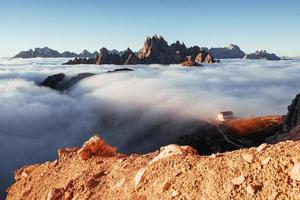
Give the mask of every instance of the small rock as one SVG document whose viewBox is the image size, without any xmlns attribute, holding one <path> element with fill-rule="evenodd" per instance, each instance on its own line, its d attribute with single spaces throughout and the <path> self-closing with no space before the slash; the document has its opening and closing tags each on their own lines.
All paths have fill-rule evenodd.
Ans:
<svg viewBox="0 0 300 200">
<path fill-rule="evenodd" d="M 163 186 L 163 191 L 166 191 L 170 189 L 171 185 L 171 184 L 168 180 Z"/>
<path fill-rule="evenodd" d="M 144 179 L 144 174 L 147 168 L 143 168 L 139 170 L 136 175 L 134 179 L 135 181 L 135 187 L 136 189 L 139 185 L 141 181 L 142 182 Z"/>
<path fill-rule="evenodd" d="M 28 174 L 26 172 L 22 172 L 21 175 L 21 177 L 25 177 L 24 178 L 28 177 Z"/>
<path fill-rule="evenodd" d="M 181 195 L 179 194 L 181 193 L 175 190 L 174 190 L 171 192 L 171 196 L 174 197 Z"/>
<path fill-rule="evenodd" d="M 261 161 L 262 165 L 267 165 L 271 158 L 269 157 L 266 158 Z"/>
<path fill-rule="evenodd" d="M 122 187 L 125 182 L 125 178 L 122 178 L 114 187 L 114 188 L 118 188 Z"/>
<path fill-rule="evenodd" d="M 60 188 L 52 188 L 47 194 L 46 198 L 44 199 L 49 200 L 55 200 L 62 199 L 64 195 L 64 190 Z"/>
<path fill-rule="evenodd" d="M 267 148 L 267 144 L 265 143 L 262 144 L 258 147 L 257 147 L 256 151 L 259 152 L 263 151 L 264 150 Z"/>
<path fill-rule="evenodd" d="M 249 184 L 246 188 L 247 193 L 251 195 L 254 195 L 255 193 L 255 189 L 250 185 Z"/>
<path fill-rule="evenodd" d="M 73 196 L 73 194 L 72 193 L 67 191 L 67 192 L 64 193 L 64 196 L 63 200 L 72 200 Z"/>
<path fill-rule="evenodd" d="M 300 181 L 300 164 L 298 163 L 296 163 L 291 170 L 290 175 L 290 176 L 292 180 Z"/>
<path fill-rule="evenodd" d="M 245 177 L 242 175 L 232 180 L 232 183 L 235 185 L 240 185 L 245 181 Z"/>
<path fill-rule="evenodd" d="M 268 200 L 273 200 L 277 199 L 277 197 L 279 193 L 275 191 L 276 192 L 274 192 L 268 196 Z"/>
<path fill-rule="evenodd" d="M 183 154 L 184 155 L 193 154 L 197 154 L 197 151 L 191 147 L 189 146 L 180 146 L 172 144 L 161 148 L 160 151 L 159 155 L 158 155 L 152 159 L 149 163 L 150 164 L 155 162 L 161 159 L 175 155 L 179 155 Z"/>
<path fill-rule="evenodd" d="M 240 157 L 244 158 L 242 159 L 249 163 L 253 163 L 254 158 L 253 154 L 244 154 Z"/>
</svg>

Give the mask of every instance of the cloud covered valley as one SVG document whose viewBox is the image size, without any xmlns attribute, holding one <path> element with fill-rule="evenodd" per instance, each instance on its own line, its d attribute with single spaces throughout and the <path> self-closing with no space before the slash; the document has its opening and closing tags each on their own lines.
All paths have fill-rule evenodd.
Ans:
<svg viewBox="0 0 300 200">
<path fill-rule="evenodd" d="M 12 182 L 14 170 L 24 165 L 43 161 L 56 159 L 56 150 L 63 147 L 78 146 L 95 133 L 99 133 L 108 143 L 118 147 L 119 151 L 126 153 L 139 152 L 146 152 L 156 149 L 161 145 L 172 142 L 181 135 L 187 134 L 196 127 L 198 121 L 214 118 L 218 111 L 231 110 L 240 117 L 264 115 L 286 114 L 287 106 L 299 91 L 300 69 L 300 60 L 267 61 L 263 60 L 225 60 L 220 63 L 202 67 L 184 68 L 174 65 L 169 66 L 149 65 L 128 66 L 135 71 L 108 74 L 104 72 L 120 67 L 106 65 L 102 66 L 90 65 L 67 66 L 62 64 L 66 59 L 10 59 L 0 58 L 0 173 L 1 187 L 1 193 Z M 84 72 L 96 73 L 96 75 L 82 80 L 71 88 L 68 92 L 63 94 L 45 87 L 40 87 L 36 85 L 48 76 L 62 72 L 69 76 Z"/>
</svg>

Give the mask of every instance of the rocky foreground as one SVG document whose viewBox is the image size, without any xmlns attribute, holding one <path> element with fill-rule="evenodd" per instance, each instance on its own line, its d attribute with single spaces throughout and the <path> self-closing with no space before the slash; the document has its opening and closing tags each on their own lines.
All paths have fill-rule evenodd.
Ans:
<svg viewBox="0 0 300 200">
<path fill-rule="evenodd" d="M 105 144 L 101 138 L 94 136 L 80 148 L 59 149 L 58 154 L 59 158 L 55 161 L 23 167 L 17 171 L 15 177 L 16 183 L 8 189 L 7 199 L 42 199 L 51 200 L 66 199 L 70 200 L 81 199 L 300 199 L 300 141 L 286 141 L 273 145 L 263 144 L 256 148 L 244 149 L 221 154 L 214 154 L 210 156 L 200 156 L 192 147 L 184 146 L 170 145 L 162 148 L 158 151 L 143 155 L 124 155 L 116 152 L 115 148 Z"/>
</svg>

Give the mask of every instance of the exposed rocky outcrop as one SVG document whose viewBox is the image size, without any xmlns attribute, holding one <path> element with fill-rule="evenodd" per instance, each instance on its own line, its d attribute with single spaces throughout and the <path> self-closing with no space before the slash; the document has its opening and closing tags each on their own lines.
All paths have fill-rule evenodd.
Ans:
<svg viewBox="0 0 300 200">
<path fill-rule="evenodd" d="M 229 45 L 229 46 L 222 48 L 213 48 L 209 49 L 209 51 L 213 56 L 214 58 L 219 59 L 227 59 L 242 58 L 246 55 L 239 47 L 239 46 L 232 44 Z"/>
<path fill-rule="evenodd" d="M 207 52 L 207 49 L 196 46 L 191 47 L 187 48 L 184 43 L 181 43 L 178 41 L 170 45 L 165 41 L 163 37 L 155 35 L 155 36 L 146 38 L 143 48 L 136 54 L 129 48 L 122 52 L 114 51 L 110 51 L 104 47 L 100 51 L 100 55 L 96 62 L 91 64 L 99 64 L 97 65 L 106 64 L 124 65 L 147 64 L 160 64 L 164 65 L 175 64 L 180 64 L 186 61 L 190 61 L 194 64 L 189 66 L 195 66 L 201 63 L 201 62 L 212 63 L 216 62 L 212 55 Z M 87 64 L 84 60 L 76 59 L 74 60 L 70 60 L 65 64 Z"/>
<path fill-rule="evenodd" d="M 296 126 L 300 124 L 300 93 L 298 94 L 297 94 L 295 98 L 294 98 L 292 102 L 288 107 L 288 112 L 284 121 L 284 131 L 288 132 L 289 131 L 296 127 Z"/>
<path fill-rule="evenodd" d="M 173 64 L 186 63 L 193 63 L 193 65 L 199 64 L 204 61 L 209 54 L 206 50 L 201 48 L 197 46 L 187 48 L 183 42 L 182 44 L 178 41 L 170 45 L 165 41 L 163 37 L 155 35 L 152 38 L 148 37 L 145 42 L 143 48 L 139 52 L 138 56 L 143 64 Z M 211 59 L 205 63 L 214 63 L 215 61 L 210 54 Z M 196 57 L 201 53 L 202 57 L 200 61 L 199 56 L 196 61 Z M 190 62 L 184 62 L 186 61 L 192 61 Z"/>
<path fill-rule="evenodd" d="M 104 64 L 108 64 L 121 65 L 121 56 L 117 53 L 111 52 L 107 49 L 106 48 L 102 48 L 101 50 L 100 48 L 100 53 L 98 58 L 97 59 L 95 64 L 100 65 Z"/>
<path fill-rule="evenodd" d="M 163 37 L 155 35 L 151 38 L 152 37 L 147 37 L 147 38 L 142 49 L 138 52 L 138 57 L 141 61 L 141 63 L 146 64 L 171 64 L 172 59 L 174 58 L 175 48 L 171 49 L 167 42 L 165 41 Z"/>
<path fill-rule="evenodd" d="M 74 76 L 68 77 L 63 73 L 59 73 L 46 77 L 40 84 L 39 82 L 39 86 L 48 87 L 55 90 L 62 92 L 67 91 L 74 85 L 83 79 L 87 78 L 96 74 L 91 73 L 80 73 Z M 112 73 L 123 72 L 134 71 L 133 69 L 127 68 L 117 68 L 119 69 L 110 70 L 105 73 Z"/>
<path fill-rule="evenodd" d="M 56 89 L 57 88 L 59 83 L 63 81 L 65 77 L 65 74 L 64 73 L 60 73 L 58 74 L 52 75 L 47 77 L 44 81 L 40 83 L 40 86 L 48 87 L 54 89 Z"/>
<path fill-rule="evenodd" d="M 113 157 L 117 155 L 116 148 L 112 147 L 109 145 L 105 144 L 104 140 L 98 136 L 94 136 L 91 138 L 86 142 L 84 144 L 81 149 L 79 149 L 77 153 L 81 159 L 86 160 L 91 158 L 95 156 L 112 157 Z"/>
<path fill-rule="evenodd" d="M 287 141 L 272 145 L 264 144 L 258 147 L 208 156 L 199 156 L 193 148 L 174 145 L 166 146 L 155 152 L 143 155 L 132 154 L 127 156 L 117 153 L 114 148 L 104 143 L 102 139 L 95 136 L 81 148 L 68 148 L 59 150 L 59 158 L 55 161 L 23 167 L 16 172 L 15 183 L 7 189 L 7 200 L 24 199 L 116 199 L 300 199 L 299 191 L 300 177 L 300 141 Z M 82 160 L 82 151 L 84 155 Z"/>
<path fill-rule="evenodd" d="M 66 77 L 66 75 L 62 73 L 60 73 L 58 74 L 52 75 L 47 77 L 44 81 L 40 83 L 40 86 L 48 87 L 62 92 L 65 91 L 69 90 L 70 88 L 78 82 L 83 79 L 95 75 L 91 73 L 80 73 L 75 76 L 71 77 Z"/>
<path fill-rule="evenodd" d="M 259 59 L 274 60 L 281 60 L 281 58 L 276 55 L 272 53 L 271 54 L 264 50 L 260 51 L 256 51 L 255 53 L 245 55 L 244 58 L 245 59 Z"/>
<path fill-rule="evenodd" d="M 216 61 L 210 53 L 208 53 L 206 57 L 204 62 L 208 64 L 209 64 L 213 63 L 218 62 L 220 61 Z"/>
<path fill-rule="evenodd" d="M 139 59 L 135 54 L 130 48 L 127 48 L 127 50 L 123 52 L 122 56 L 121 54 L 121 63 L 124 65 L 133 65 L 140 64 L 140 60 Z"/>
</svg>

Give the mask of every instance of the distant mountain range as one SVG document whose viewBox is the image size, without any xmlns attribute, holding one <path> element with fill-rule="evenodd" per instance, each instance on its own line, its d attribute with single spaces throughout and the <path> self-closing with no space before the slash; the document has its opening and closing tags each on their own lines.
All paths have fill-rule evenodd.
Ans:
<svg viewBox="0 0 300 200">
<path fill-rule="evenodd" d="M 61 53 L 57 51 L 47 47 L 43 47 L 45 48 L 40 48 L 30 49 L 27 51 L 22 51 L 13 57 L 14 58 L 34 58 L 38 57 L 47 58 L 56 58 L 54 57 L 69 58 L 78 57 L 85 58 L 94 57 L 99 53 L 97 52 L 91 53 L 87 50 L 83 50 L 82 52 L 78 54 L 73 52 L 67 51 L 65 51 Z"/>
<path fill-rule="evenodd" d="M 281 58 L 274 54 L 267 53 L 266 51 L 257 51 L 251 54 L 247 54 L 242 51 L 238 45 L 231 44 L 226 47 L 216 48 L 211 48 L 209 49 L 204 47 L 194 46 L 187 48 L 184 43 L 177 41 L 169 46 L 163 37 L 155 35 L 155 36 L 146 38 L 143 48 L 137 52 L 133 52 L 129 48 L 124 51 L 110 50 L 103 48 L 98 52 L 91 53 L 87 50 L 83 50 L 81 53 L 77 54 L 73 52 L 67 51 L 61 53 L 48 47 L 31 49 L 27 51 L 22 51 L 12 58 L 33 58 L 37 57 L 48 58 L 56 57 L 75 58 L 74 60 L 70 60 L 67 64 L 144 64 L 177 64 L 188 60 L 197 63 L 204 62 L 207 55 L 210 55 L 211 62 L 214 62 L 214 59 L 233 59 L 237 58 L 252 59 L 281 60 Z"/>
</svg>

